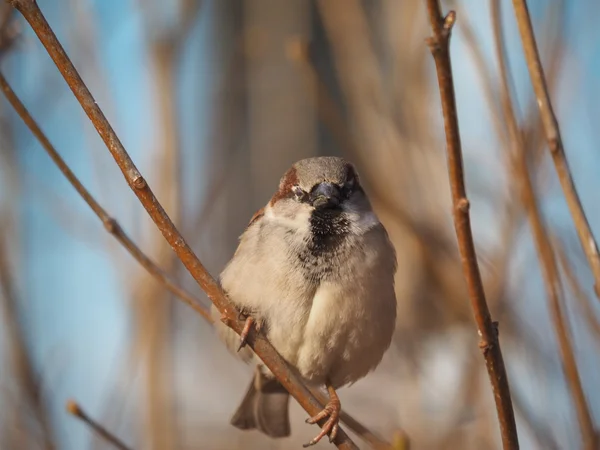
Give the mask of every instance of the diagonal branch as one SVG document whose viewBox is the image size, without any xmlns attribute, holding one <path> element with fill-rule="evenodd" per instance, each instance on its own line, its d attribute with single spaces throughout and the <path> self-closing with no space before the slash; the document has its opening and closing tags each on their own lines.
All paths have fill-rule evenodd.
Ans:
<svg viewBox="0 0 600 450">
<path fill-rule="evenodd" d="M 439 0 L 426 0 L 427 8 L 433 34 L 427 41 L 435 62 L 441 98 L 446 138 L 448 165 L 453 205 L 453 215 L 459 249 L 472 307 L 481 341 L 479 346 L 482 350 L 495 399 L 504 450 L 513 450 L 519 448 L 518 438 L 507 375 L 498 338 L 497 323 L 492 322 L 484 291 L 476 254 L 470 222 L 469 203 L 467 198 L 463 170 L 462 155 L 449 49 L 450 32 L 457 16 L 453 10 L 444 18 L 441 14 Z"/>
<path fill-rule="evenodd" d="M 121 440 L 93 419 L 74 401 L 71 400 L 66 403 L 66 409 L 68 413 L 86 423 L 89 427 L 106 441 L 119 450 L 131 450 Z"/>
<path fill-rule="evenodd" d="M 502 87 L 501 92 L 501 103 L 511 144 L 510 155 L 512 165 L 517 174 L 517 178 L 520 182 L 521 199 L 525 207 L 530 224 L 534 242 L 540 263 L 548 297 L 550 310 L 558 343 L 563 369 L 575 406 L 585 450 L 596 450 L 596 433 L 579 374 L 567 324 L 563 312 L 563 290 L 559 269 L 548 232 L 540 211 L 534 186 L 528 171 L 525 148 L 523 144 L 510 95 L 511 85 L 506 67 L 506 53 L 502 36 L 500 5 L 499 0 L 494 0 L 491 8 L 496 57 L 498 63 Z"/>
<path fill-rule="evenodd" d="M 600 256 L 597 244 L 584 211 L 569 168 L 557 120 L 552 105 L 531 22 L 526 0 L 513 0 L 513 5 L 529 72 L 534 91 L 536 96 L 544 131 L 557 173 L 561 185 L 583 250 L 590 266 L 594 278 L 596 295 L 600 299 Z"/>
<path fill-rule="evenodd" d="M 58 153 L 12 89 L 0 71 L 0 88 L 19 115 L 62 172 L 101 220 L 107 229 L 145 269 L 170 291 L 190 306 L 211 324 L 213 320 L 209 312 L 201 306 L 200 300 L 180 287 L 161 269 L 152 262 L 133 242 L 125 233 L 117 222 L 98 204 L 93 196 L 85 188 Z M 347 413 L 342 411 L 341 420 L 360 437 L 376 449 L 389 449 L 391 445 L 377 436 L 367 428 Z M 324 406 L 327 401 L 318 390 L 313 390 L 313 394 Z M 213 198 L 209 194 L 208 198 Z"/>
<path fill-rule="evenodd" d="M 0 87 L 9 102 L 63 174 L 101 221 L 108 232 L 115 237 L 132 256 L 163 286 L 181 299 L 208 321 L 213 322 L 210 314 L 201 304 L 200 300 L 180 287 L 161 269 L 142 252 L 123 230 L 117 221 L 109 215 L 82 184 L 58 153 L 9 85 L 4 75 L 0 72 Z"/>
<path fill-rule="evenodd" d="M 244 323 L 235 307 L 230 302 L 216 280 L 211 276 L 176 228 L 144 178 L 137 168 L 71 62 L 39 8 L 35 0 L 6 0 L 22 14 L 42 43 L 101 137 L 121 170 L 128 184 L 186 268 L 221 313 L 223 322 L 237 333 L 241 333 Z M 259 335 L 249 341 L 249 345 L 287 390 L 311 416 L 321 412 L 321 407 L 318 401 L 308 390 L 297 375 L 292 372 L 285 361 L 263 336 Z M 334 442 L 339 449 L 357 449 L 356 445 L 340 428 Z M 318 425 L 323 426 L 326 420 L 320 420 Z"/>
</svg>

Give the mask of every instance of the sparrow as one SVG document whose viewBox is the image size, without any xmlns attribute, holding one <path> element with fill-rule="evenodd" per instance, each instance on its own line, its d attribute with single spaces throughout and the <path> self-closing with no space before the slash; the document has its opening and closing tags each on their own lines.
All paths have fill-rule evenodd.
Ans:
<svg viewBox="0 0 600 450">
<path fill-rule="evenodd" d="M 340 157 L 315 157 L 297 161 L 281 178 L 278 189 L 266 206 L 255 213 L 242 235 L 236 252 L 219 277 L 219 282 L 230 300 L 247 320 L 240 337 L 219 320 L 220 313 L 213 307 L 217 333 L 229 349 L 247 362 L 257 364 L 253 380 L 230 422 L 239 429 L 256 429 L 273 438 L 289 436 L 290 428 L 288 413 L 289 394 L 245 343 L 251 329 L 264 334 L 273 346 L 308 386 L 326 387 L 330 400 L 321 412 L 306 422 L 313 424 L 324 418 L 328 419 L 319 434 L 305 446 L 314 445 L 327 435 L 332 442 L 337 433 L 341 405 L 336 389 L 357 381 L 376 368 L 390 345 L 396 321 L 396 303 L 394 280 L 397 265 L 395 250 L 384 227 L 372 209 L 353 165 Z"/>
</svg>

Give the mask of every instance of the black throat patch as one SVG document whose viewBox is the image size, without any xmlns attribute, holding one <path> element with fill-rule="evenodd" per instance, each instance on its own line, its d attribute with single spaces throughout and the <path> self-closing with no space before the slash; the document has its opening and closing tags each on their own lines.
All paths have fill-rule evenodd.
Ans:
<svg viewBox="0 0 600 450">
<path fill-rule="evenodd" d="M 311 254 L 316 257 L 324 256 L 328 254 L 336 253 L 336 251 L 349 232 L 349 222 L 339 209 L 314 210 L 310 219 L 311 239 L 308 243 L 308 249 Z"/>
<path fill-rule="evenodd" d="M 310 235 L 304 239 L 303 245 L 295 255 L 297 257 L 305 277 L 313 283 L 318 284 L 324 280 L 337 276 L 340 262 L 346 258 L 349 250 L 348 242 L 350 225 L 348 220 L 340 209 L 325 209 L 323 210 L 315 210 L 312 214 L 310 220 Z"/>
</svg>

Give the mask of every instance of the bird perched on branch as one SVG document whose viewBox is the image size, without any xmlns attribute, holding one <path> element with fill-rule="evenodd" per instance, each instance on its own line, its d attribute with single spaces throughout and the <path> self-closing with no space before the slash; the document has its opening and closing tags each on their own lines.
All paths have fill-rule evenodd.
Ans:
<svg viewBox="0 0 600 450">
<path fill-rule="evenodd" d="M 232 351 L 236 351 L 246 361 L 258 364 L 255 376 L 230 423 L 241 429 L 256 429 L 272 437 L 284 437 L 290 434 L 288 411 L 289 394 L 245 343 L 252 328 L 265 335 L 277 351 L 310 386 L 326 386 L 330 399 L 323 411 L 306 421 L 311 424 L 328 417 L 320 433 L 306 445 L 314 445 L 327 434 L 332 441 L 337 433 L 341 405 L 335 389 L 361 379 L 379 364 L 392 339 L 396 316 L 394 281 L 396 266 L 395 251 L 384 228 L 373 211 L 353 165 L 339 157 L 317 157 L 298 161 L 282 177 L 277 191 L 266 206 L 255 214 L 241 237 L 238 249 L 220 276 L 220 282 L 231 301 L 247 318 L 241 337 L 220 322 L 218 311 L 213 307 L 218 334 Z"/>
</svg>

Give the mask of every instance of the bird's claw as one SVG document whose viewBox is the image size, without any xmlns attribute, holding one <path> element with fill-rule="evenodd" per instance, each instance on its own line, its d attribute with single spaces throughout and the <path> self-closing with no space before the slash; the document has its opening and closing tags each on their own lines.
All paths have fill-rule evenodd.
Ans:
<svg viewBox="0 0 600 450">
<path fill-rule="evenodd" d="M 258 333 L 261 327 L 260 322 L 255 321 L 254 317 L 248 316 L 246 319 L 244 326 L 240 335 L 240 343 L 237 350 L 239 352 L 247 343 L 248 336 L 253 326 Z"/>
<path fill-rule="evenodd" d="M 329 441 L 333 442 L 337 434 L 339 427 L 339 417 L 341 409 L 341 405 L 338 398 L 330 400 L 323 410 L 314 416 L 307 419 L 305 423 L 314 424 L 323 419 L 329 417 L 323 426 L 319 434 L 309 442 L 302 446 L 305 448 L 312 446 L 318 443 L 324 436 L 329 435 Z"/>
</svg>

